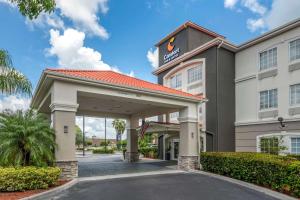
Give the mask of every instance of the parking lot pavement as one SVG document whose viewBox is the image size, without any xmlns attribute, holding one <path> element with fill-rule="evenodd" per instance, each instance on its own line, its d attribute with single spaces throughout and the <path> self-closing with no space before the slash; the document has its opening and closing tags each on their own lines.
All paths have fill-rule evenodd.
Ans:
<svg viewBox="0 0 300 200">
<path fill-rule="evenodd" d="M 141 172 L 158 171 L 165 170 L 176 169 L 177 162 L 175 161 L 148 160 L 143 159 L 138 162 L 134 163 L 129 163 L 122 160 L 122 154 L 106 155 L 95 155 L 91 154 L 84 157 L 77 157 L 78 161 L 79 177 L 90 177 L 95 176 L 112 175 L 119 174 L 136 173 Z"/>
</svg>

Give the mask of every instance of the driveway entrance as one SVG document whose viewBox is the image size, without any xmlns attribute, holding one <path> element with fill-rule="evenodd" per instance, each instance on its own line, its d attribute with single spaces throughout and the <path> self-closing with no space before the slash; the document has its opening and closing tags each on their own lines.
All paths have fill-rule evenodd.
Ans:
<svg viewBox="0 0 300 200">
<path fill-rule="evenodd" d="M 151 160 L 153 159 L 141 159 L 137 162 L 131 163 L 125 162 L 122 157 L 124 156 L 120 152 L 119 154 L 107 155 L 102 155 L 88 154 L 84 157 L 77 155 L 79 172 L 78 175 L 80 177 L 86 177 L 99 176 L 110 175 L 123 174 L 143 172 L 159 171 L 166 170 L 177 169 L 177 161 Z"/>
</svg>

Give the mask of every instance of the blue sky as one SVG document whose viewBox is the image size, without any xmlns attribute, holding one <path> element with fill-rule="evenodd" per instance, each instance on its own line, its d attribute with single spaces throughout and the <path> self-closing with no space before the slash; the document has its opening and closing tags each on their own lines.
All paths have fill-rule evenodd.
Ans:
<svg viewBox="0 0 300 200">
<path fill-rule="evenodd" d="M 16 7 L 5 0 L 0 0 L 0 48 L 7 49 L 13 58 L 14 66 L 28 77 L 35 87 L 43 69 L 47 67 L 98 69 L 111 69 L 156 83 L 156 77 L 151 74 L 155 65 L 156 57 L 154 44 L 183 23 L 189 20 L 223 35 L 234 44 L 239 44 L 277 26 L 296 18 L 300 17 L 300 0 L 286 0 L 149 0 L 83 0 L 56 0 L 58 6 L 54 14 L 40 16 L 36 21 L 31 21 L 20 15 Z M 28 105 L 29 100 L 25 100 L 14 97 L 18 102 L 1 98 L 0 109 L 15 103 L 21 107 Z"/>
</svg>

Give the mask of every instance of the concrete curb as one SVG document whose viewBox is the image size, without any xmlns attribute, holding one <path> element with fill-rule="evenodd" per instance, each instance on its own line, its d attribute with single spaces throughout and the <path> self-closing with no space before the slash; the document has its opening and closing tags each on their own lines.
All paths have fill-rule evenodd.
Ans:
<svg viewBox="0 0 300 200">
<path fill-rule="evenodd" d="M 200 174 L 215 178 L 229 182 L 235 184 L 260 192 L 277 199 L 284 200 L 297 200 L 299 199 L 280 193 L 275 191 L 262 187 L 249 183 L 239 180 L 216 174 L 211 173 L 203 171 L 192 170 L 188 172 Z"/>
<path fill-rule="evenodd" d="M 44 192 L 39 193 L 28 197 L 23 198 L 20 200 L 33 200 L 41 198 L 48 195 L 53 195 L 60 192 L 70 188 L 71 187 L 78 183 L 78 179 L 74 179 L 65 184 L 61 186 L 56 187 L 50 190 L 48 190 Z"/>
</svg>

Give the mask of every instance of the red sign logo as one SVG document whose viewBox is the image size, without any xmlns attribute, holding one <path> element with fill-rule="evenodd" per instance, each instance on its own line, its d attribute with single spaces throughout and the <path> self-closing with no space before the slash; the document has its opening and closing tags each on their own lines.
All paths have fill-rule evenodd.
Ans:
<svg viewBox="0 0 300 200">
<path fill-rule="evenodd" d="M 167 50 L 170 52 L 174 49 L 175 45 L 173 45 L 173 43 L 175 39 L 175 37 L 172 37 L 169 41 L 167 46 Z"/>
</svg>

